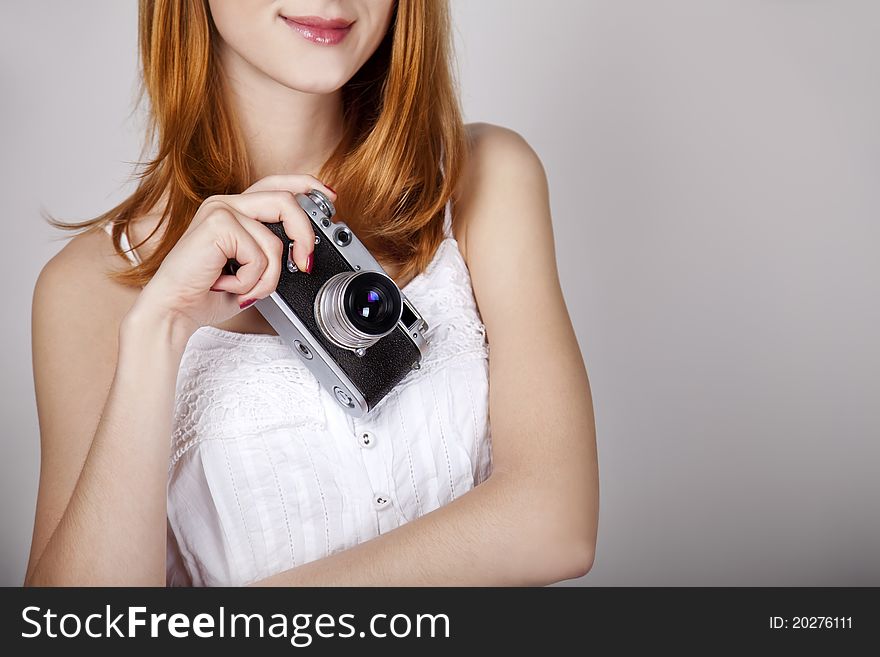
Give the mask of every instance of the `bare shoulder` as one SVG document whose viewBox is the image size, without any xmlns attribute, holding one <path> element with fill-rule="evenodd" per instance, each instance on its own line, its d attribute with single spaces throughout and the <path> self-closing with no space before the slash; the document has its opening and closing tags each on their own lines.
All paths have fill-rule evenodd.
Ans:
<svg viewBox="0 0 880 657">
<path fill-rule="evenodd" d="M 111 280 L 108 273 L 126 266 L 125 262 L 114 252 L 109 235 L 102 230 L 93 230 L 75 236 L 53 257 L 42 268 L 34 289 L 33 308 L 35 314 L 54 316 L 63 313 L 68 319 L 68 323 L 81 315 L 87 315 L 93 320 L 125 313 L 139 291 Z"/>
<path fill-rule="evenodd" d="M 55 386 L 63 382 L 67 385 L 88 387 L 94 384 L 104 386 L 115 368 L 118 345 L 119 325 L 139 294 L 139 289 L 122 284 L 110 278 L 109 273 L 131 266 L 126 260 L 115 253 L 109 234 L 100 228 L 75 235 L 62 249 L 43 266 L 33 290 L 31 331 L 34 374 L 39 411 L 48 394 L 54 394 Z"/>
<path fill-rule="evenodd" d="M 496 347 L 503 342 L 513 345 L 528 338 L 520 333 L 531 323 L 532 331 L 548 331 L 551 323 L 558 332 L 559 327 L 569 326 L 558 278 L 547 178 L 542 162 L 530 144 L 520 135 L 510 129 L 484 124 L 469 126 L 471 142 L 470 156 L 461 182 L 460 195 L 457 199 L 457 235 L 468 268 L 477 305 Z M 525 322 L 522 311 L 523 299 L 529 299 L 529 322 Z"/>
<path fill-rule="evenodd" d="M 139 289 L 117 283 L 107 274 L 130 267 L 130 261 L 115 252 L 109 232 L 97 227 L 91 230 L 77 234 L 43 267 L 35 287 L 34 303 L 62 290 L 74 298 L 86 299 L 91 295 L 99 295 L 107 310 L 114 314 L 121 308 L 127 309 L 139 293 Z M 141 259 L 151 253 L 161 240 L 164 230 L 160 223 L 161 213 L 156 209 L 137 218 L 128 225 L 128 233 Z"/>
<path fill-rule="evenodd" d="M 549 212 L 516 212 L 518 206 L 523 210 L 522 205 L 542 207 L 547 205 L 547 180 L 542 161 L 534 149 L 522 135 L 508 128 L 488 123 L 471 123 L 466 126 L 468 139 L 468 155 L 454 200 L 456 209 L 456 229 L 465 259 L 477 236 L 501 229 L 508 231 L 521 228 L 521 221 L 549 222 Z"/>
<path fill-rule="evenodd" d="M 515 158 L 512 164 L 522 166 L 536 166 L 541 168 L 540 160 L 535 151 L 525 138 L 516 131 L 506 127 L 483 122 L 476 122 L 465 125 L 466 130 L 473 157 L 472 161 L 476 163 L 491 161 L 497 164 L 504 158 L 509 157 Z"/>
</svg>

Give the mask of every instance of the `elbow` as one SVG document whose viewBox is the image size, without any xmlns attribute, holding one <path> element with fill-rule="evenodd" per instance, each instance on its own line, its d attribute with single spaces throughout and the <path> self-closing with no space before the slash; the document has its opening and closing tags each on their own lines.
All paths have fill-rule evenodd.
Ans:
<svg viewBox="0 0 880 657">
<path fill-rule="evenodd" d="M 596 546 L 596 537 L 595 524 L 588 517 L 569 514 L 545 514 L 535 513 L 532 523 L 523 523 L 521 539 L 525 549 L 524 560 L 529 573 L 528 579 L 533 584 L 542 586 L 562 581 L 580 578 L 588 574 L 594 565 Z"/>
<path fill-rule="evenodd" d="M 45 573 L 43 569 L 39 568 L 39 564 L 27 572 L 22 587 L 25 588 L 33 588 L 56 587 L 69 585 L 52 577 L 51 573 Z"/>
<path fill-rule="evenodd" d="M 27 567 L 25 577 L 22 586 L 24 588 L 31 588 L 43 586 L 39 581 L 38 572 L 39 561 L 34 562 L 30 562 Z"/>
<path fill-rule="evenodd" d="M 52 586 L 53 584 L 40 577 L 37 573 L 33 572 L 25 577 L 23 584 L 23 588 L 40 588 L 48 586 Z"/>
<path fill-rule="evenodd" d="M 496 477 L 499 486 L 503 486 L 505 499 L 510 510 L 511 526 L 516 527 L 513 538 L 516 550 L 509 542 L 505 549 L 509 550 L 506 561 L 517 570 L 518 574 L 512 572 L 511 577 L 522 584 L 542 586 L 585 576 L 592 570 L 595 559 L 599 514 L 598 497 L 587 492 L 582 495 L 572 493 L 570 487 L 543 480 L 527 483 L 528 477 L 519 476 L 515 478 Z"/>
<path fill-rule="evenodd" d="M 532 574 L 534 583 L 542 586 L 559 582 L 583 577 L 589 573 L 594 564 L 595 546 L 593 542 L 577 537 L 560 538 L 554 540 L 552 545 L 545 544 L 538 546 L 542 557 L 532 561 L 535 570 Z"/>
<path fill-rule="evenodd" d="M 592 568 L 595 556 L 595 544 L 592 542 L 574 541 L 569 548 L 569 556 L 564 563 L 565 568 L 559 581 L 579 578 L 587 575 Z"/>
</svg>

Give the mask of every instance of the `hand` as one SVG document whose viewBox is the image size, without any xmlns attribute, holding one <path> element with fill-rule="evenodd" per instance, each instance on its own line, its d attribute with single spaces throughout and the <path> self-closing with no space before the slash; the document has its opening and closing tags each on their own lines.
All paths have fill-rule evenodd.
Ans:
<svg viewBox="0 0 880 657">
<path fill-rule="evenodd" d="M 293 259 L 301 271 L 308 271 L 316 237 L 310 222 L 295 199 L 295 194 L 318 189 L 334 201 L 337 195 L 314 177 L 307 175 L 278 175 L 262 179 L 240 194 L 211 196 L 202 203 L 184 234 L 170 251 L 149 283 L 145 286 L 133 308 L 141 316 L 173 320 L 184 327 L 187 336 L 203 325 L 224 322 L 255 300 L 266 297 L 276 289 L 285 257 L 282 241 L 263 224 L 282 222 L 287 236 L 293 240 Z M 241 264 L 234 275 L 222 273 L 230 257 Z"/>
</svg>

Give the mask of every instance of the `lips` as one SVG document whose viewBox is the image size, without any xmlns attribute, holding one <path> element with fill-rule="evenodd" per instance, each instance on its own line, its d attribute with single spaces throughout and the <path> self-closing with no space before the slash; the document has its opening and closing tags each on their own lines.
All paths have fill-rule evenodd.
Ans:
<svg viewBox="0 0 880 657">
<path fill-rule="evenodd" d="M 321 45 L 335 45 L 341 42 L 351 30 L 353 22 L 339 18 L 330 19 L 314 16 L 280 17 L 301 36 L 311 42 Z"/>
</svg>

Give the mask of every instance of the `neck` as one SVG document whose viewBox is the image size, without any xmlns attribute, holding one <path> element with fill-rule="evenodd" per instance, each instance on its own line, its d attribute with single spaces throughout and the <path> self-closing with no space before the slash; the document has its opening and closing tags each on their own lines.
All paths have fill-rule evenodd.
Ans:
<svg viewBox="0 0 880 657">
<path fill-rule="evenodd" d="M 228 48 L 222 47 L 221 60 L 227 83 L 227 96 L 237 117 L 249 158 L 253 180 L 276 174 L 309 174 L 317 176 L 320 169 L 336 148 L 343 134 L 343 111 L 341 90 L 328 94 L 311 94 L 288 88 L 265 75 Z"/>
</svg>

